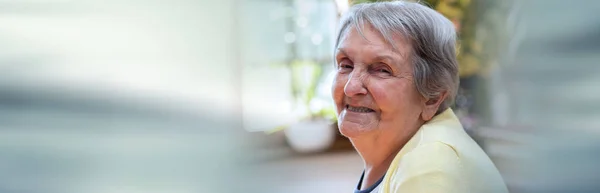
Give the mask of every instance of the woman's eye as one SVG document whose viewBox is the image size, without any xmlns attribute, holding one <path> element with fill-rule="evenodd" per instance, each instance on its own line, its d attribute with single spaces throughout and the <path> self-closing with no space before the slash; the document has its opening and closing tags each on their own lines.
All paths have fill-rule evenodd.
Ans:
<svg viewBox="0 0 600 193">
<path fill-rule="evenodd" d="M 392 73 L 390 72 L 392 71 L 386 68 L 376 68 L 374 71 L 375 73 L 380 74 L 387 75 L 391 75 Z"/>
<path fill-rule="evenodd" d="M 389 75 L 390 71 L 386 69 L 380 69 L 376 71 L 383 73 L 388 73 Z"/>
<path fill-rule="evenodd" d="M 375 73 L 379 75 L 392 75 L 392 71 L 389 66 L 384 63 L 375 63 L 377 64 L 373 64 L 372 68 L 370 69 L 371 73 Z"/>
<path fill-rule="evenodd" d="M 341 64 L 340 67 L 343 68 L 352 69 L 353 67 L 351 65 L 347 64 Z"/>
<path fill-rule="evenodd" d="M 351 62 L 350 62 L 346 59 L 345 59 L 341 61 L 339 65 L 339 68 L 343 70 L 353 69 L 353 66 Z"/>
</svg>

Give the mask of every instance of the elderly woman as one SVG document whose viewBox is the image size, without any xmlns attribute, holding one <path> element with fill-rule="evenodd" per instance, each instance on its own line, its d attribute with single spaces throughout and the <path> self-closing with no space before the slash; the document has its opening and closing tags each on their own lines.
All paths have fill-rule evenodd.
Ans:
<svg viewBox="0 0 600 193">
<path fill-rule="evenodd" d="M 335 49 L 336 73 L 332 90 L 334 100 L 336 105 L 340 132 L 349 139 L 364 161 L 364 169 L 355 192 L 416 193 L 492 193 L 508 192 L 499 172 L 486 154 L 466 133 L 450 107 L 455 97 L 458 86 L 458 69 L 455 46 L 456 36 L 453 23 L 432 9 L 417 3 L 405 2 L 380 2 L 368 4 L 359 4 L 351 8 L 342 18 Z"/>
</svg>

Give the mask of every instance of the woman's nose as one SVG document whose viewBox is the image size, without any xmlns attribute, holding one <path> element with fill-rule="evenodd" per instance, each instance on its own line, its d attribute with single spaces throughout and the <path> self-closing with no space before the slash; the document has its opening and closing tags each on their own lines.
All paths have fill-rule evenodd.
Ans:
<svg viewBox="0 0 600 193">
<path fill-rule="evenodd" d="M 350 97 L 353 96 L 358 95 L 365 94 L 367 93 L 367 89 L 366 89 L 363 81 L 364 79 L 362 75 L 358 73 L 351 73 L 344 88 L 345 95 Z"/>
</svg>

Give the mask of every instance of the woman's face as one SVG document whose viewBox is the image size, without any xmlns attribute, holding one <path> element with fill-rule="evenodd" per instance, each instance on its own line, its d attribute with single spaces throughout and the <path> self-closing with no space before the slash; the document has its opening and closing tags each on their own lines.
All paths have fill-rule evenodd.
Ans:
<svg viewBox="0 0 600 193">
<path fill-rule="evenodd" d="M 354 27 L 349 28 L 343 36 L 336 50 L 336 76 L 333 83 L 332 94 L 336 105 L 338 117 L 338 125 L 341 133 L 346 137 L 353 138 L 367 134 L 382 134 L 392 136 L 401 136 L 415 132 L 423 122 L 420 118 L 425 101 L 416 89 L 412 75 L 413 69 L 411 61 L 412 47 L 399 37 L 395 39 L 397 45 L 396 50 L 384 40 L 383 36 L 369 25 L 365 25 L 363 31 L 364 38 Z"/>
</svg>

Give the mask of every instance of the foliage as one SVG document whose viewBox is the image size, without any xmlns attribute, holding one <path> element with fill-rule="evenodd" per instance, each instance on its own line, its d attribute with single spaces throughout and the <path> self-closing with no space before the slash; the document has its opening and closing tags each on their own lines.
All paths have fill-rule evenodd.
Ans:
<svg viewBox="0 0 600 193">
<path fill-rule="evenodd" d="M 324 76 L 323 69 L 323 64 L 321 64 L 312 60 L 294 60 L 285 65 L 290 71 L 291 77 L 291 89 L 294 105 L 294 109 L 300 112 L 305 112 L 306 114 L 300 119 L 313 119 L 320 118 L 335 121 L 337 117 L 334 108 L 331 106 L 326 106 L 319 109 L 311 109 L 311 105 L 317 94 L 317 88 Z M 284 125 L 267 132 L 267 133 L 271 133 L 283 130 L 288 127 Z"/>
<path fill-rule="evenodd" d="M 321 82 L 324 77 L 323 68 L 322 64 L 309 60 L 297 60 L 292 62 L 290 66 L 292 74 L 292 91 L 294 100 L 302 105 L 296 108 L 302 108 L 308 113 L 305 118 L 309 119 L 320 118 L 324 118 L 329 120 L 333 120 L 336 118 L 336 114 L 332 107 L 327 106 L 320 109 L 311 109 L 311 104 L 314 100 L 317 94 L 317 88 Z"/>
<path fill-rule="evenodd" d="M 312 101 L 316 94 L 315 92 L 322 74 L 323 69 L 320 64 L 312 61 L 306 61 L 294 60 L 290 65 L 292 80 L 292 85 L 291 83 L 292 91 L 292 95 L 295 101 L 300 101 L 306 107 L 310 106 L 310 102 Z"/>
</svg>

